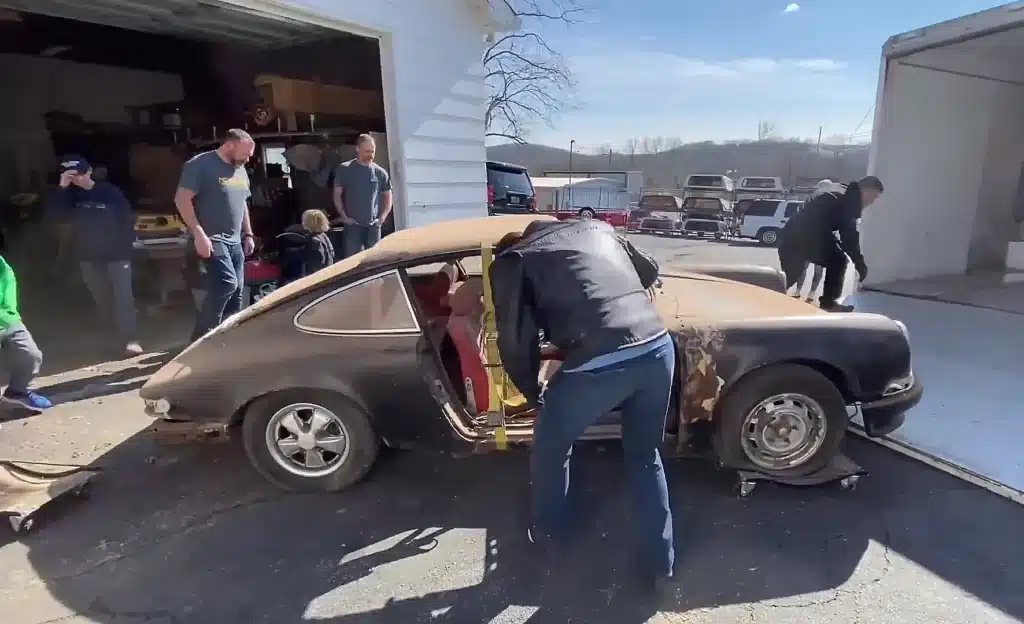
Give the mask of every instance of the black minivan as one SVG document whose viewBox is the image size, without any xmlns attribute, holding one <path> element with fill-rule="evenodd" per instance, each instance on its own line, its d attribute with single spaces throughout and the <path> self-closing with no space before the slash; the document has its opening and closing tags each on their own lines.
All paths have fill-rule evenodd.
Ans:
<svg viewBox="0 0 1024 624">
<path fill-rule="evenodd" d="M 519 165 L 489 161 L 486 163 L 487 179 L 488 210 L 490 215 L 523 214 L 537 212 L 537 202 L 535 192 L 530 178 L 526 168 Z"/>
</svg>

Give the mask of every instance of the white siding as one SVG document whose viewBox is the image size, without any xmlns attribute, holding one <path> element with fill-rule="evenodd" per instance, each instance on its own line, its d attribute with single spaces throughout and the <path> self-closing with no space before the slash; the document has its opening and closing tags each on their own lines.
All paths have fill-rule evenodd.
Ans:
<svg viewBox="0 0 1024 624">
<path fill-rule="evenodd" d="M 483 3 L 461 0 L 289 0 L 285 4 L 305 9 L 325 18 L 347 22 L 364 31 L 374 31 L 381 39 L 391 168 L 396 200 L 396 225 L 401 228 L 447 219 L 486 215 L 485 131 L 484 116 L 487 94 L 480 62 L 484 48 Z M 252 0 L 251 5 L 259 9 L 260 0 Z"/>
</svg>

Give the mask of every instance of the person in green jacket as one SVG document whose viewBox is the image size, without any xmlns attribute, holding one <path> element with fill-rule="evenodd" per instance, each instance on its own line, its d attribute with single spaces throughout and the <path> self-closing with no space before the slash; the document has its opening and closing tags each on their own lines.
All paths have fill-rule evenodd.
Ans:
<svg viewBox="0 0 1024 624">
<path fill-rule="evenodd" d="M 52 406 L 48 399 L 31 390 L 29 386 L 39 371 L 42 361 L 42 354 L 31 334 L 22 321 L 18 305 L 18 292 L 16 276 L 13 270 L 4 258 L 0 255 L 0 354 L 5 358 L 10 376 L 8 385 L 1 396 L 5 402 L 14 403 L 34 412 L 40 412 Z"/>
</svg>

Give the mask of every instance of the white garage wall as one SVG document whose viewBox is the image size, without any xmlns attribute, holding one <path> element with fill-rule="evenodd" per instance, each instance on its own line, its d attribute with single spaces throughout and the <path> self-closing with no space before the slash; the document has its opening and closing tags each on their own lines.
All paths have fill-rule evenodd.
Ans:
<svg viewBox="0 0 1024 624">
<path fill-rule="evenodd" d="M 125 107 L 183 99 L 183 85 L 177 75 L 69 62 L 55 59 L 0 54 L 0 134 L 4 139 L 0 146 L 0 183 L 4 188 L 16 188 L 27 183 L 34 171 L 39 177 L 54 171 L 58 156 L 54 153 L 42 114 L 48 110 L 80 114 L 86 121 L 115 123 L 131 121 Z"/>
<path fill-rule="evenodd" d="M 987 148 L 990 127 L 989 113 L 1001 83 L 901 65 L 894 61 L 889 67 L 880 115 L 881 127 L 875 130 L 877 145 L 870 170 L 881 178 L 886 187 L 883 197 L 865 212 L 861 227 L 863 248 L 870 268 L 868 283 L 872 284 L 937 275 L 963 273 L 966 269 Z"/>
<path fill-rule="evenodd" d="M 406 211 L 396 211 L 397 227 L 407 227 L 440 220 L 486 214 L 485 132 L 484 123 L 486 92 L 479 63 L 484 47 L 480 17 L 468 0 L 373 0 L 289 0 L 285 3 L 381 33 L 388 142 L 397 206 L 406 206 Z"/>
</svg>

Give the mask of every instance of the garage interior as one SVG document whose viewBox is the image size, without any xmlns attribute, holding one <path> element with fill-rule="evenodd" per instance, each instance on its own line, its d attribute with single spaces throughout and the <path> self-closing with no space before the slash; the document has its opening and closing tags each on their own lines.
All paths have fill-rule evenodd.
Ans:
<svg viewBox="0 0 1024 624">
<path fill-rule="evenodd" d="M 272 250 L 275 235 L 298 220 L 303 208 L 330 209 L 329 172 L 334 165 L 353 156 L 356 135 L 370 131 L 378 141 L 377 162 L 388 169 L 379 44 L 376 40 L 308 24 L 274 18 L 208 0 L 4 0 L 0 2 L 0 199 L 4 201 L 3 252 L 18 273 L 23 310 L 45 316 L 52 296 L 84 295 L 73 260 L 66 253 L 66 232 L 46 214 L 46 198 L 57 182 L 57 159 L 67 153 L 83 155 L 93 165 L 96 175 L 122 187 L 138 213 L 136 279 L 140 310 L 154 301 L 161 310 L 177 295 L 164 289 L 169 258 L 184 258 L 184 240 L 172 201 L 182 163 L 193 154 L 216 147 L 219 137 L 230 127 L 246 128 L 257 140 L 257 151 L 249 166 L 253 188 L 252 219 L 265 250 Z"/>
<path fill-rule="evenodd" d="M 887 188 L 878 210 L 866 211 L 862 231 L 865 253 L 871 260 L 870 285 L 899 293 L 962 301 L 1006 310 L 1024 312 L 1024 284 L 1019 283 L 1024 267 L 1024 104 L 1024 28 L 1016 27 L 890 57 L 885 79 L 873 172 L 880 176 Z"/>
</svg>

